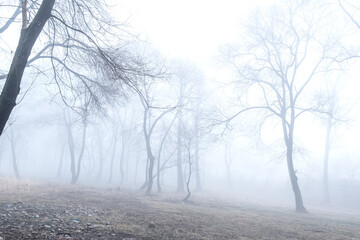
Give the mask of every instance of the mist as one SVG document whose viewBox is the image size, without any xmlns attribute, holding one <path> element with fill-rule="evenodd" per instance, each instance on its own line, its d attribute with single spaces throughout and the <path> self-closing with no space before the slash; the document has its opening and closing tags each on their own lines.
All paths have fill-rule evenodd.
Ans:
<svg viewBox="0 0 360 240">
<path fill-rule="evenodd" d="M 360 187 L 360 151 L 356 140 L 360 134 L 359 93 L 359 53 L 360 21 L 357 17 L 360 5 L 353 0 L 325 1 L 225 1 L 190 1 L 172 2 L 163 0 L 149 1 L 92 1 L 74 0 L 64 3 L 57 1 L 9 1 L 0 2 L 0 87 L 0 168 L 1 196 L 0 239 L 299 239 L 359 239 Z M 51 216 L 60 213 L 63 224 L 57 230 Z M 26 211 L 23 221 L 15 217 Z M 26 231 L 15 230 L 20 223 Z M 322 230 L 324 224 L 333 230 Z M 29 209 L 37 209 L 34 217 Z M 346 230 L 337 227 L 340 221 Z M 298 221 L 298 229 L 291 224 Z"/>
</svg>

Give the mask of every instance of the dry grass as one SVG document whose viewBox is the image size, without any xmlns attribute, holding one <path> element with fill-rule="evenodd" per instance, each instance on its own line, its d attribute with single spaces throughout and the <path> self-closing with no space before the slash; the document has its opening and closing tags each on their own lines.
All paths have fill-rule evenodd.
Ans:
<svg viewBox="0 0 360 240">
<path fill-rule="evenodd" d="M 203 196 L 193 198 L 193 204 L 185 204 L 180 201 L 182 196 L 164 194 L 156 196 L 147 197 L 142 194 L 137 194 L 106 189 L 96 189 L 87 187 L 50 184 L 26 181 L 19 182 L 7 179 L 0 179 L 0 203 L 13 203 L 19 201 L 32 206 L 54 207 L 60 211 L 67 209 L 72 213 L 63 219 L 71 224 L 71 220 L 75 218 L 85 224 L 93 224 L 97 230 L 109 233 L 108 237 L 104 234 L 92 237 L 107 239 L 113 235 L 113 239 L 123 239 L 118 236 L 128 236 L 134 239 L 360 239 L 360 218 L 352 215 L 314 214 L 305 215 L 293 213 L 286 210 L 266 208 L 259 208 L 249 205 L 227 202 Z M 78 233 L 69 234 L 75 239 L 87 238 Z M 4 236 L 8 236 L 1 228 Z M 39 219 L 43 225 L 44 220 Z M 92 232 L 87 232 L 87 237 Z"/>
</svg>

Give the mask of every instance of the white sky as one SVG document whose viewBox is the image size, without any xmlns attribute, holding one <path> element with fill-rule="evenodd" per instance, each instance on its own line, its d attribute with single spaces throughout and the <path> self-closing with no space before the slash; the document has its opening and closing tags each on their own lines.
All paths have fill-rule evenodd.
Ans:
<svg viewBox="0 0 360 240">
<path fill-rule="evenodd" d="M 237 33 L 237 29 L 242 18 L 245 19 L 252 9 L 258 4 L 270 3 L 272 1 L 258 0 L 247 1 L 243 0 L 176 0 L 154 0 L 150 1 L 142 0 L 125 0 L 118 4 L 122 11 L 119 12 L 130 13 L 132 17 L 130 21 L 135 28 L 135 31 L 141 33 L 158 49 L 166 56 L 187 58 L 200 65 L 206 65 L 218 52 L 218 47 L 235 37 Z"/>
</svg>

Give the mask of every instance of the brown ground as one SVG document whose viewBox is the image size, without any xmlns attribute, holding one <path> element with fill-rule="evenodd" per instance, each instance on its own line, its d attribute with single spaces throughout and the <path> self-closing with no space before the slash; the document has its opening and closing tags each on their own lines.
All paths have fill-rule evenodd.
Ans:
<svg viewBox="0 0 360 240">
<path fill-rule="evenodd" d="M 166 195 L 146 197 L 142 194 L 136 194 L 108 189 L 104 190 L 85 187 L 28 182 L 24 181 L 18 182 L 7 179 L 0 179 L 0 239 L 116 239 L 130 240 L 141 239 L 360 239 L 360 216 L 352 215 L 337 216 L 332 214 L 316 213 L 306 215 L 293 213 L 287 210 L 264 208 L 256 208 L 250 205 L 240 204 L 232 204 L 228 202 L 200 197 L 193 197 L 193 203 L 189 204 L 181 203 L 181 195 Z"/>
</svg>

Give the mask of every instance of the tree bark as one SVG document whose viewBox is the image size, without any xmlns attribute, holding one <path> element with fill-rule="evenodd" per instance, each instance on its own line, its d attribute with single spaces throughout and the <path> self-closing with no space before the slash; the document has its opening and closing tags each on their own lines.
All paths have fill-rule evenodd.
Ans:
<svg viewBox="0 0 360 240">
<path fill-rule="evenodd" d="M 12 128 L 10 131 L 11 139 L 10 137 L 11 147 L 12 154 L 13 162 L 12 160 L 14 172 L 17 179 L 20 179 L 20 176 L 17 164 L 16 151 L 15 152 L 16 147 L 15 146 L 15 142 L 13 132 Z"/>
<path fill-rule="evenodd" d="M 3 155 L 2 156 L 3 152 L 2 144 L 0 141 L 0 170 L 1 168 L 2 159 Z M 1 174 L 0 173 L 0 175 L 1 175 Z"/>
<path fill-rule="evenodd" d="M 189 174 L 186 182 L 187 194 L 187 196 L 182 200 L 185 202 L 189 201 L 189 199 L 191 195 L 190 187 L 190 183 L 192 172 L 191 167 L 192 169 L 191 158 L 189 153 L 189 163 L 188 161 L 189 167 L 189 171 L 188 175 Z"/>
<path fill-rule="evenodd" d="M 137 180 L 138 168 L 140 161 L 140 148 L 137 144 L 138 148 L 137 146 L 136 157 L 136 163 L 135 167 L 134 180 L 134 184 L 136 184 Z"/>
<path fill-rule="evenodd" d="M 160 174 L 160 156 L 158 156 L 157 163 L 157 187 L 159 194 L 162 190 L 160 180 L 161 175 Z"/>
<path fill-rule="evenodd" d="M 330 204 L 330 198 L 328 182 L 328 165 L 330 152 L 331 144 L 331 136 L 332 122 L 332 118 L 329 114 L 328 118 L 326 134 L 325 150 L 324 154 L 323 177 L 323 203 L 326 204 Z"/>
<path fill-rule="evenodd" d="M 114 143 L 113 141 L 113 146 L 111 158 L 110 165 L 110 170 L 109 183 L 113 182 L 112 181 L 113 172 L 113 168 L 115 156 L 116 149 L 117 143 L 117 134 L 114 134 L 113 139 Z"/>
<path fill-rule="evenodd" d="M 227 145 L 231 143 L 226 143 L 225 148 L 225 161 L 226 171 L 227 181 L 227 185 L 228 189 L 230 189 L 232 188 L 231 173 L 231 165 L 232 161 L 230 151 L 230 147 L 231 146 Z"/>
<path fill-rule="evenodd" d="M 66 144 L 62 143 L 60 155 L 58 169 L 57 174 L 57 178 L 60 178 L 61 177 L 61 173 L 63 162 L 64 155 L 65 149 L 65 145 Z"/>
<path fill-rule="evenodd" d="M 190 187 L 190 183 L 192 174 L 192 169 L 191 152 L 191 140 L 190 142 L 189 140 L 188 145 L 186 145 L 187 151 L 188 169 L 188 177 L 186 183 L 187 195 L 183 200 L 183 202 L 188 202 L 191 195 Z"/>
<path fill-rule="evenodd" d="M 143 185 L 144 187 L 145 185 L 145 187 L 141 189 L 145 189 L 147 187 L 148 183 L 148 176 L 149 170 L 148 172 L 149 166 L 149 158 L 147 157 L 145 169 L 145 181 Z"/>
<path fill-rule="evenodd" d="M 121 156 L 120 159 L 120 184 L 123 184 L 125 176 L 124 168 L 123 166 L 125 158 L 125 150 L 126 142 L 125 138 L 126 138 L 123 134 L 122 140 Z M 124 134 L 126 133 L 122 133 Z"/>
<path fill-rule="evenodd" d="M 195 137 L 194 141 L 195 149 L 195 153 L 194 160 L 195 168 L 196 186 L 196 191 L 200 191 L 202 190 L 201 183 L 199 160 L 199 130 L 198 123 L 198 119 L 196 116 L 195 121 Z"/>
<path fill-rule="evenodd" d="M 0 96 L 0 135 L 1 135 L 12 111 L 16 104 L 16 100 L 18 95 L 20 91 L 20 87 L 23 74 L 29 57 L 32 49 L 45 24 L 50 17 L 55 1 L 56 0 L 43 0 L 41 5 L 31 24 L 26 28 L 21 30 L 20 38 L 6 80 L 6 81 Z"/>
<path fill-rule="evenodd" d="M 181 109 L 179 109 L 178 118 L 178 122 L 177 141 L 177 192 L 183 192 L 184 190 L 184 182 L 182 166 L 182 146 L 181 142 L 182 138 L 182 114 Z"/>
<path fill-rule="evenodd" d="M 228 190 L 229 189 L 233 188 L 232 187 L 231 173 L 231 169 L 230 165 L 226 165 L 227 181 Z"/>
<path fill-rule="evenodd" d="M 80 174 L 81 168 L 81 163 L 83 156 L 85 148 L 86 136 L 87 125 L 85 122 L 84 125 L 82 137 L 82 144 L 78 159 L 76 162 L 75 151 L 75 146 L 73 137 L 72 133 L 71 124 L 68 125 L 68 140 L 70 153 L 71 161 L 71 173 L 72 177 L 71 180 L 71 184 L 76 184 L 78 180 Z"/>
<path fill-rule="evenodd" d="M 100 133 L 98 133 L 98 158 L 99 166 L 97 175 L 96 180 L 99 181 L 100 181 L 100 180 L 102 176 L 103 169 L 104 163 L 103 164 L 104 158 L 103 149 L 103 145 L 102 141 L 103 141 L 101 138 Z"/>
<path fill-rule="evenodd" d="M 22 9 L 22 27 L 23 29 L 27 28 L 28 21 L 27 10 L 27 0 L 22 0 L 21 3 L 22 7 L 21 5 Z"/>
<path fill-rule="evenodd" d="M 82 123 L 84 124 L 83 131 L 82 140 L 82 144 L 79 157 L 78 160 L 76 176 L 76 180 L 75 184 L 77 182 L 80 174 L 81 168 L 81 164 L 83 157 L 85 149 L 86 139 L 87 128 L 87 124 L 86 122 Z"/>
<path fill-rule="evenodd" d="M 150 195 L 151 191 L 152 191 L 153 181 L 153 171 L 155 159 L 152 155 L 149 159 L 149 163 L 148 176 L 148 183 L 146 193 L 146 195 Z"/>
<path fill-rule="evenodd" d="M 289 127 L 289 131 L 287 135 L 284 131 L 285 136 L 286 152 L 288 171 L 291 183 L 295 198 L 296 212 L 303 213 L 308 213 L 308 212 L 304 206 L 302 197 L 300 189 L 298 183 L 298 178 L 297 178 L 293 163 L 293 140 L 294 124 L 294 120 L 292 120 Z M 285 124 L 283 120 L 283 127 L 284 125 Z"/>
<path fill-rule="evenodd" d="M 158 192 L 161 192 L 161 187 L 160 178 L 161 173 L 160 173 L 162 169 L 161 168 L 161 160 L 162 152 L 164 145 L 166 139 L 176 119 L 176 115 L 175 115 L 171 123 L 167 129 L 161 141 L 157 157 L 157 184 Z"/>
<path fill-rule="evenodd" d="M 153 171 L 155 158 L 152 153 L 150 142 L 150 133 L 148 133 L 147 126 L 148 108 L 146 108 L 144 112 L 143 126 L 143 130 L 146 144 L 147 158 L 148 159 L 147 166 L 147 176 L 146 180 L 147 184 L 146 195 L 148 195 L 150 194 L 152 190 L 153 180 Z"/>
<path fill-rule="evenodd" d="M 67 127 L 68 129 L 68 143 L 70 154 L 71 165 L 70 168 L 72 178 L 71 179 L 71 183 L 74 184 L 76 183 L 76 161 L 75 156 L 74 141 L 72 133 L 71 125 L 69 123 Z"/>
</svg>

